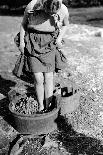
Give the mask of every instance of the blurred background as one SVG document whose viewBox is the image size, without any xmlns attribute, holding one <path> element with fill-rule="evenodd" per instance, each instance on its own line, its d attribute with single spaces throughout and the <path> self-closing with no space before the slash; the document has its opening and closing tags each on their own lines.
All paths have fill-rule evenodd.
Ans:
<svg viewBox="0 0 103 155">
<path fill-rule="evenodd" d="M 102 6 L 103 4 L 103 0 L 63 0 L 63 3 L 68 7 L 76 8 L 79 7 L 89 7 L 98 6 Z M 21 8 L 25 8 L 25 6 L 31 1 L 29 0 L 0 0 L 0 8 L 11 9 L 16 9 L 20 7 Z"/>
<path fill-rule="evenodd" d="M 70 23 L 77 24 L 83 24 L 90 25 L 98 27 L 103 27 L 103 0 L 63 0 L 63 2 L 68 8 L 70 16 L 70 20 L 69 18 Z M 32 0 L 0 0 L 0 15 L 5 15 L 22 16 L 24 12 L 26 5 Z"/>
</svg>

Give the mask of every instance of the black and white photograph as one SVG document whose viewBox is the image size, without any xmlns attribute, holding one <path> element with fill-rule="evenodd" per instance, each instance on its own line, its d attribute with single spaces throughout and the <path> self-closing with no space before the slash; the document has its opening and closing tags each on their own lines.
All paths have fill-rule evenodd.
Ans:
<svg viewBox="0 0 103 155">
<path fill-rule="evenodd" d="M 103 155 L 103 1 L 101 0 L 0 0 L 0 155 Z"/>
</svg>

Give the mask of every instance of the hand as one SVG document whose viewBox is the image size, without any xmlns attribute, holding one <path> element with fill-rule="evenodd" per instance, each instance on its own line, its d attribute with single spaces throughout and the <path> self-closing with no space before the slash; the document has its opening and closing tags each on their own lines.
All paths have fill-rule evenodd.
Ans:
<svg viewBox="0 0 103 155">
<path fill-rule="evenodd" d="M 27 141 L 24 141 L 23 137 L 21 137 L 12 148 L 10 152 L 10 155 L 20 155 L 23 150 L 23 148 L 27 145 Z"/>
<path fill-rule="evenodd" d="M 56 42 L 57 44 L 60 48 L 63 47 L 63 41 L 61 39 L 57 39 Z"/>
<path fill-rule="evenodd" d="M 35 11 L 33 10 L 28 10 L 28 13 L 33 13 Z"/>
</svg>

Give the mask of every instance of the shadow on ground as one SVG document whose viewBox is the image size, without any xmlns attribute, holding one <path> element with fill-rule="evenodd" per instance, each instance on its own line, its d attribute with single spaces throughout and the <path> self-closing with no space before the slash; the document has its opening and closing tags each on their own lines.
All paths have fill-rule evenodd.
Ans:
<svg viewBox="0 0 103 155">
<path fill-rule="evenodd" d="M 9 80 L 11 79 L 5 79 L 8 77 L 5 77 L 5 78 L 0 75 L 0 94 L 4 96 L 3 97 L 0 101 L 0 116 L 2 116 L 6 122 L 7 121 L 10 125 L 11 120 L 10 117 L 10 113 L 8 107 L 9 104 L 8 93 L 9 92 L 11 87 L 15 86 L 16 82 Z"/>
<path fill-rule="evenodd" d="M 0 75 L 0 93 L 6 96 L 7 96 L 8 92 L 10 91 L 10 87 L 16 86 L 15 85 L 16 83 L 15 82 L 5 78 Z"/>
<path fill-rule="evenodd" d="M 82 134 L 80 134 L 74 131 L 71 125 L 68 125 L 66 118 L 62 116 L 59 116 L 57 121 L 59 132 L 58 137 L 57 139 L 61 142 L 62 142 L 63 147 L 65 148 L 67 152 L 72 154 L 73 155 L 99 155 L 103 154 L 103 146 L 102 146 L 100 141 L 94 138 L 88 137 Z"/>
</svg>

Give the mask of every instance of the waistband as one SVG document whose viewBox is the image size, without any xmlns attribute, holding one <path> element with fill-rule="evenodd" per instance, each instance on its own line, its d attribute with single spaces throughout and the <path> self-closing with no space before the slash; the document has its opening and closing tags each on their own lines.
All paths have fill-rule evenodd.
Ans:
<svg viewBox="0 0 103 155">
<path fill-rule="evenodd" d="M 44 34 L 54 34 L 55 32 L 56 31 L 51 32 L 47 31 L 42 31 L 35 29 L 32 27 L 28 27 L 27 30 L 27 32 L 31 33 Z"/>
</svg>

